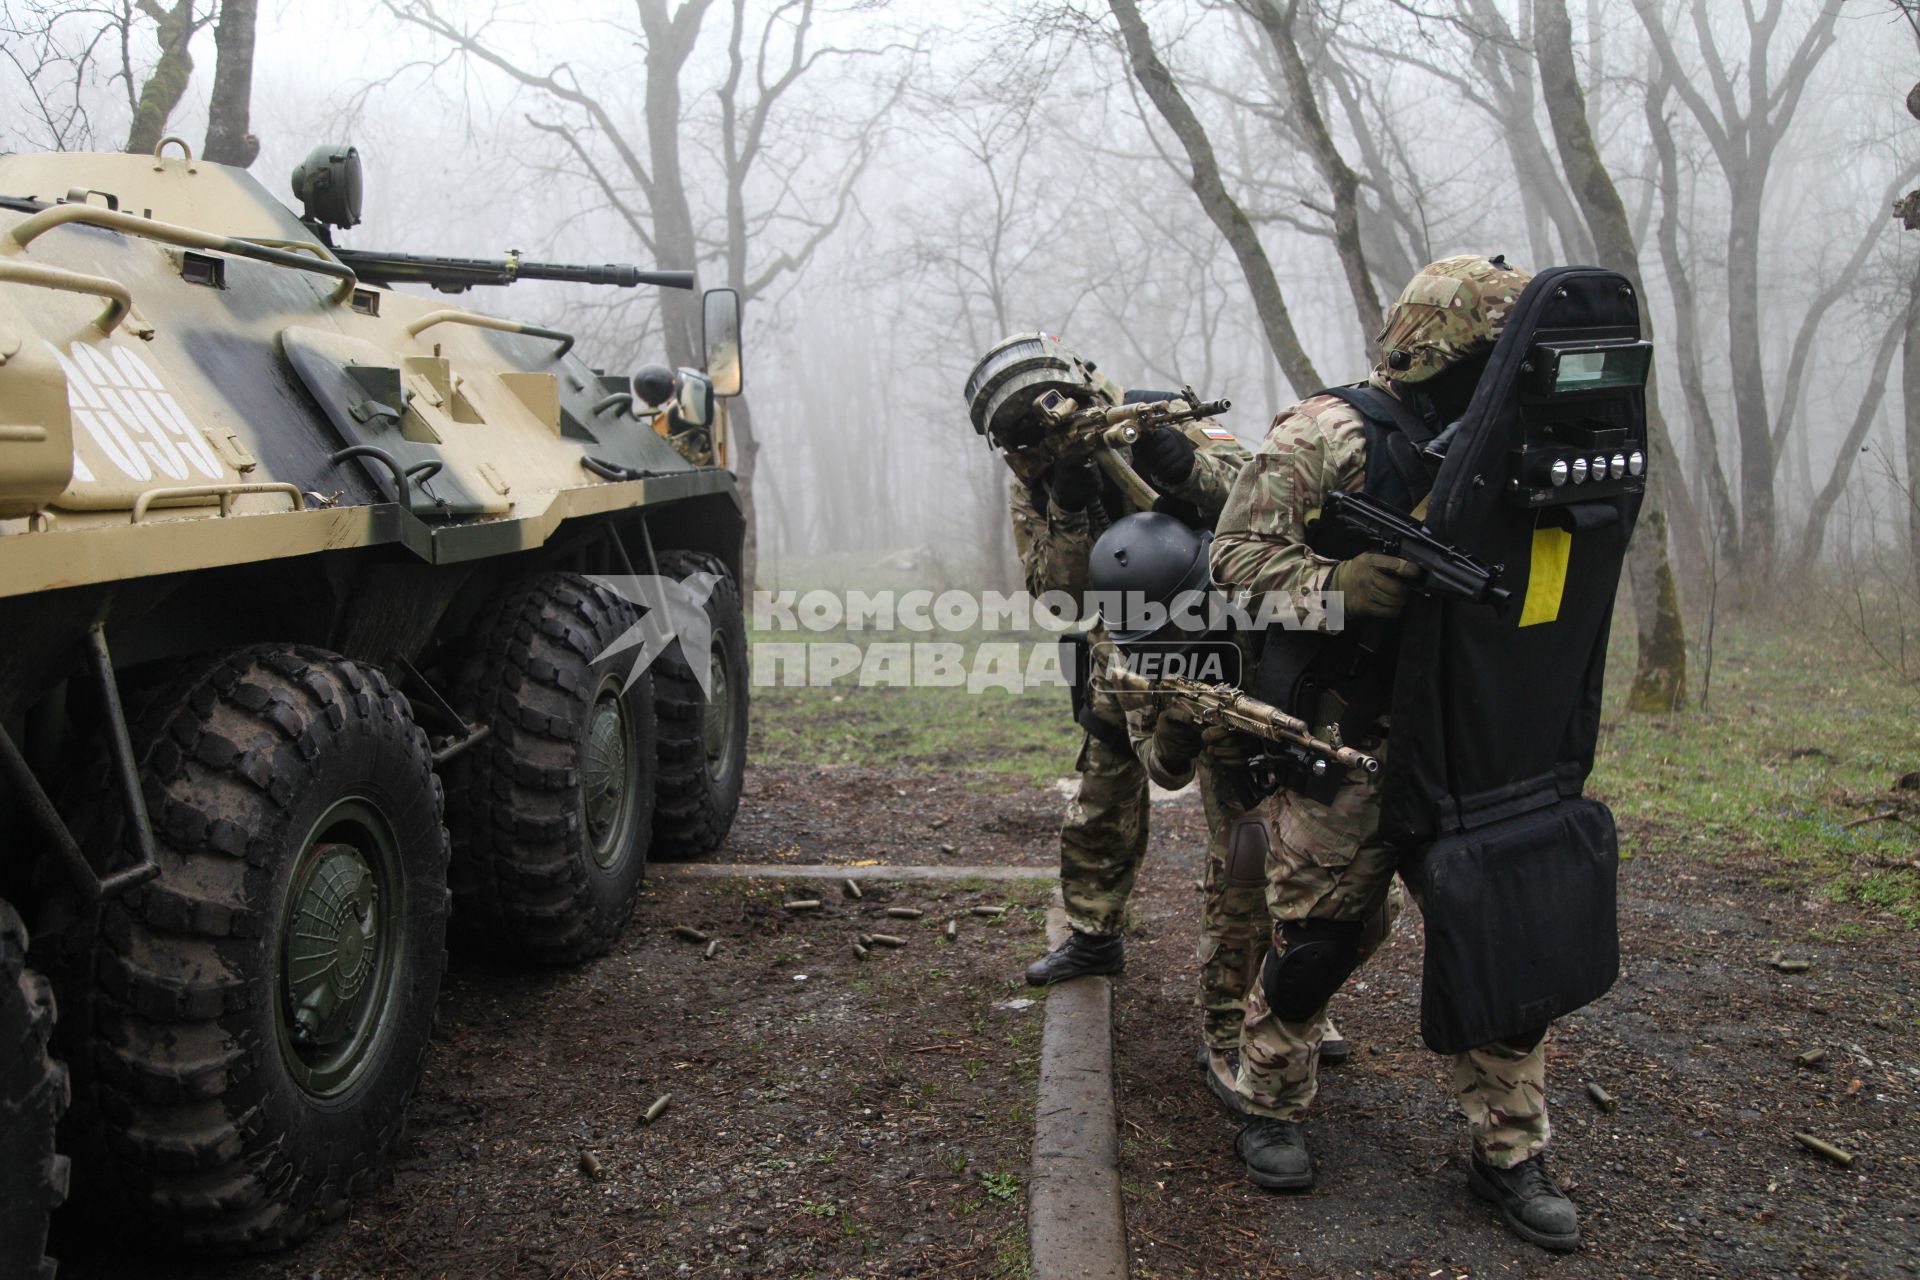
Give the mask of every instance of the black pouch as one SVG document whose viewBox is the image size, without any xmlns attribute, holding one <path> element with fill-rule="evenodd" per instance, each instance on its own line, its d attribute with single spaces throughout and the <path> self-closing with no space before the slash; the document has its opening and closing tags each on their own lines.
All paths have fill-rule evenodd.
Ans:
<svg viewBox="0 0 1920 1280">
<path fill-rule="evenodd" d="M 1600 998 L 1614 983 L 1620 966 L 1616 911 L 1617 836 L 1611 812 L 1597 800 L 1575 798 L 1440 838 L 1422 852 L 1414 869 L 1426 930 L 1421 1013 L 1422 1039 L 1435 1052 L 1453 1054 L 1505 1040 L 1523 1040 L 1553 1020 Z"/>
</svg>

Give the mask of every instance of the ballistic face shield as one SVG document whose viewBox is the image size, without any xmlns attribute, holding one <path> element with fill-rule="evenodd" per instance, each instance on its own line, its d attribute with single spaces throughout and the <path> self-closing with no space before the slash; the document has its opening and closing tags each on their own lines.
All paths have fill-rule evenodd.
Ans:
<svg viewBox="0 0 1920 1280">
<path fill-rule="evenodd" d="M 966 380 L 963 394 L 974 430 L 1000 448 L 1011 450 L 1031 448 L 1044 438 L 1044 425 L 1034 410 L 1037 401 L 1050 391 L 1085 404 L 1096 398 L 1110 404 L 1120 404 L 1124 393 L 1110 378 L 1051 335 L 1033 332 L 1013 335 L 998 343 L 978 362 Z"/>
</svg>

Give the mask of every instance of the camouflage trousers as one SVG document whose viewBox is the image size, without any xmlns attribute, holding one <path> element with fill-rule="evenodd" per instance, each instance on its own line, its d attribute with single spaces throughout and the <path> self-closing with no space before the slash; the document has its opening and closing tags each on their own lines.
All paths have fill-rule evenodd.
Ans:
<svg viewBox="0 0 1920 1280">
<path fill-rule="evenodd" d="M 1284 950 L 1282 924 L 1309 919 L 1373 922 L 1364 935 L 1361 966 L 1384 939 L 1399 911 L 1399 853 L 1374 838 L 1378 823 L 1377 789 L 1374 783 L 1357 781 L 1345 787 L 1326 805 L 1286 792 L 1277 801 L 1268 869 L 1267 904 L 1273 919 L 1273 947 Z M 1551 1136 L 1545 1101 L 1545 1057 L 1543 1041 L 1529 1045 L 1496 1043 L 1454 1056 L 1453 1071 L 1455 1098 L 1467 1119 L 1477 1155 L 1496 1168 L 1512 1167 L 1544 1148 Z M 1250 1112 L 1294 1121 L 1304 1119 L 1315 1096 L 1325 1009 L 1303 1024 L 1282 1021 L 1271 1012 L 1262 984 L 1256 981 L 1249 992 L 1241 1035 L 1241 1064 L 1236 1086 Z"/>
<path fill-rule="evenodd" d="M 1144 769 L 1130 753 L 1122 753 L 1098 739 L 1088 737 L 1078 762 L 1079 784 L 1061 831 L 1061 892 L 1070 925 L 1086 933 L 1118 933 L 1124 925 L 1126 907 L 1149 841 L 1148 784 Z M 1213 1049 L 1230 1049 L 1238 1045 L 1247 989 L 1267 946 L 1270 929 L 1262 879 L 1228 874 L 1228 832 L 1241 813 L 1222 797 L 1204 758 L 1196 771 L 1209 833 L 1198 956 L 1202 975 L 1198 995 L 1206 1043 Z"/>
</svg>

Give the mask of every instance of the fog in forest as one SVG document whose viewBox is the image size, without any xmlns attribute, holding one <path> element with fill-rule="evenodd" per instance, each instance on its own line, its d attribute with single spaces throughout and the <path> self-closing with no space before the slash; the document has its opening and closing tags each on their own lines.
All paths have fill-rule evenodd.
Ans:
<svg viewBox="0 0 1920 1280">
<path fill-rule="evenodd" d="M 763 586 L 826 552 L 903 555 L 945 582 L 1009 581 L 1004 465 L 970 429 L 959 389 L 977 355 L 1007 332 L 1057 332 L 1126 386 L 1195 388 L 1236 402 L 1225 424 L 1253 445 L 1277 409 L 1320 386 L 1364 377 L 1383 309 L 1419 264 L 1455 252 L 1503 253 L 1525 267 L 1597 261 L 1639 278 L 1658 352 L 1656 483 L 1631 579 L 1637 593 L 1673 572 L 1689 619 L 1730 580 L 1754 593 L 1789 593 L 1838 557 L 1906 570 L 1920 525 L 1910 486 L 1920 447 L 1920 240 L 1902 230 L 1893 202 L 1920 182 L 1920 127 L 1906 105 L 1920 66 L 1913 15 L 1887 0 L 1225 0 L 951 4 L 774 0 L 612 0 L 604 4 L 393 0 L 385 4 L 220 0 L 4 0 L 4 148 L 123 149 L 137 136 L 158 68 L 182 48 L 192 60 L 163 126 L 200 147 L 219 98 L 220 23 L 253 15 L 252 170 L 275 194 L 315 143 L 351 139 L 367 163 L 366 221 L 343 238 L 351 247 L 698 268 L 702 286 L 733 285 L 747 298 L 747 390 L 737 462 L 750 475 Z M 661 291 L 522 284 L 466 297 L 477 308 L 576 331 L 595 364 L 696 363 L 695 310 Z"/>
</svg>

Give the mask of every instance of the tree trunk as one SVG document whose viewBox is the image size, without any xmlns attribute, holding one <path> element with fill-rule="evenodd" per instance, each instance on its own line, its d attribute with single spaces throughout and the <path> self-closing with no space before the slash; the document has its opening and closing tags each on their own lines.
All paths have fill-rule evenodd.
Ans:
<svg viewBox="0 0 1920 1280">
<path fill-rule="evenodd" d="M 1253 224 L 1227 191 L 1209 137 L 1154 48 L 1136 0 L 1108 0 L 1127 46 L 1133 75 L 1184 148 L 1192 168 L 1190 184 L 1206 214 L 1223 235 L 1240 265 L 1270 346 L 1297 396 L 1307 394 L 1325 385 L 1297 336 L 1274 270 Z"/>
<path fill-rule="evenodd" d="M 1601 265 L 1625 275 L 1644 299 L 1637 252 L 1625 207 L 1593 140 L 1586 114 L 1584 94 L 1573 59 L 1571 24 L 1564 0 L 1537 0 L 1535 41 L 1549 117 L 1569 183 L 1591 231 Z M 1688 694 L 1684 624 L 1667 549 L 1667 519 L 1662 495 L 1669 463 L 1661 463 L 1648 484 L 1636 533 L 1628 548 L 1628 571 L 1636 605 L 1638 663 L 1627 701 L 1630 710 L 1668 712 L 1685 706 Z M 1673 456 L 1658 407 L 1656 385 L 1650 375 L 1646 396 L 1650 452 L 1656 461 Z M 1651 315 L 1643 315 L 1643 328 L 1651 338 Z"/>
<path fill-rule="evenodd" d="M 126 150 L 136 154 L 151 154 L 165 134 L 168 121 L 187 89 L 193 68 L 189 45 L 197 29 L 192 12 L 192 0 L 179 0 L 171 10 L 162 10 L 156 0 L 150 0 L 142 9 L 156 20 L 160 55 L 151 74 L 142 86 L 134 109 Z"/>
<path fill-rule="evenodd" d="M 1902 315 L 1889 325 L 1878 349 L 1867 386 L 1863 392 L 1854 420 L 1835 460 L 1831 474 L 1811 505 L 1798 559 L 1798 581 L 1809 581 L 1823 548 L 1826 526 L 1851 474 L 1855 460 L 1884 401 L 1887 380 L 1896 351 L 1913 328 L 1916 294 L 1920 294 L 1920 276 L 1910 284 L 1908 304 Z"/>
<path fill-rule="evenodd" d="M 215 29 L 216 59 L 214 78 L 209 101 L 209 121 L 201 157 L 212 162 L 246 168 L 256 159 L 261 144 L 250 131 L 250 105 L 257 6 L 257 0 L 223 0 Z"/>
<path fill-rule="evenodd" d="M 1908 505 L 1909 568 L 1916 587 L 1920 587 L 1920 305 L 1908 308 L 1902 363 L 1906 467 L 1906 486 L 1904 495 Z"/>
<path fill-rule="evenodd" d="M 1691 428 L 1695 469 L 1703 478 L 1712 527 L 1704 535 L 1728 561 L 1736 558 L 1739 520 L 1720 457 L 1716 425 L 1706 390 L 1691 267 L 1679 243 L 1680 207 L 1677 149 L 1662 109 L 1667 87 L 1662 82 L 1649 90 L 1646 115 L 1658 165 L 1661 210 L 1656 236 L 1675 311 L 1675 347 L 1679 376 Z"/>
<path fill-rule="evenodd" d="M 754 431 L 747 398 L 743 395 L 730 400 L 728 404 L 728 428 L 731 439 L 729 463 L 737 478 L 743 508 L 744 538 L 740 587 L 745 597 L 757 586 L 759 543 L 753 485 L 760 446 Z"/>
<path fill-rule="evenodd" d="M 637 0 L 645 39 L 645 111 L 651 167 L 648 201 L 654 225 L 654 240 L 661 267 L 672 269 L 695 267 L 698 250 L 680 151 L 682 93 L 678 76 L 693 48 L 709 0 L 689 0 L 669 17 L 666 0 Z M 665 346 L 671 366 L 697 366 L 700 352 L 700 319 L 696 296 L 676 290 L 660 291 Z"/>
<path fill-rule="evenodd" d="M 1342 157 L 1323 115 L 1295 35 L 1302 0 L 1288 0 L 1283 11 L 1280 0 L 1254 0 L 1251 11 L 1273 48 L 1283 76 L 1295 125 L 1304 136 L 1317 173 L 1332 197 L 1334 242 L 1371 362 L 1379 356 L 1377 341 L 1383 325 L 1383 310 L 1362 248 L 1357 176 Z"/>
<path fill-rule="evenodd" d="M 1774 460 L 1759 312 L 1761 193 L 1755 180 L 1747 178 L 1733 184 L 1728 242 L 1728 320 L 1729 350 L 1740 455 L 1741 535 L 1737 568 L 1744 596 L 1751 599 L 1770 581 L 1776 537 L 1774 502 Z"/>
</svg>

